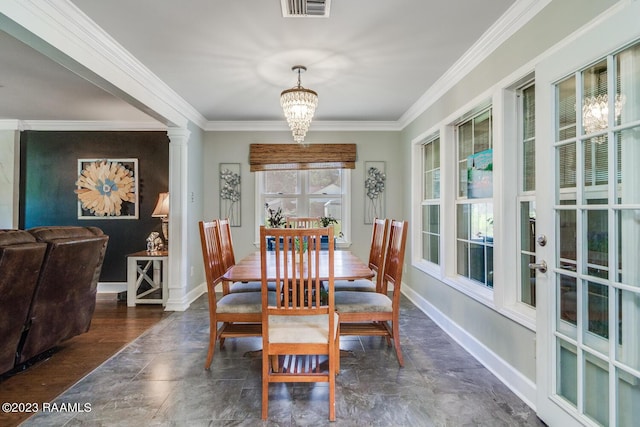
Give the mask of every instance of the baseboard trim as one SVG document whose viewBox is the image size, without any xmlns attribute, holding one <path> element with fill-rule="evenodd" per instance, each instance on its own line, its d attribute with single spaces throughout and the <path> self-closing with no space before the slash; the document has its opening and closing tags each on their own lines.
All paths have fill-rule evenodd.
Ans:
<svg viewBox="0 0 640 427">
<path fill-rule="evenodd" d="M 190 291 L 188 293 L 178 300 L 171 300 L 170 298 L 165 307 L 165 311 L 184 311 L 198 298 L 202 295 L 207 292 L 206 282 L 203 282 Z"/>
<path fill-rule="evenodd" d="M 536 411 L 536 384 L 517 370 L 454 322 L 409 286 L 402 283 L 402 293 L 449 335 L 492 373 L 530 407 Z"/>
<path fill-rule="evenodd" d="M 97 294 L 113 293 L 117 293 L 127 291 L 127 282 L 99 282 L 97 288 Z"/>
</svg>

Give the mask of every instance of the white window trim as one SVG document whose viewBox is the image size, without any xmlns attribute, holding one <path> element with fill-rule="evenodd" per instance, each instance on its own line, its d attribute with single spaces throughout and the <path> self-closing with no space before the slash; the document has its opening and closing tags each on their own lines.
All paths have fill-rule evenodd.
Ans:
<svg viewBox="0 0 640 427">
<path fill-rule="evenodd" d="M 505 230 L 515 230 L 517 214 L 515 202 L 506 205 L 505 200 L 515 200 L 517 188 L 516 180 L 505 181 L 505 177 L 516 176 L 517 168 L 513 161 L 516 155 L 508 152 L 516 131 L 515 91 L 502 88 L 513 87 L 522 77 L 532 74 L 530 63 L 495 86 L 487 90 L 433 127 L 412 139 L 411 189 L 412 223 L 421 225 L 422 191 L 422 181 L 421 147 L 423 140 L 438 131 L 440 135 L 441 192 L 440 253 L 441 265 L 436 265 L 421 259 L 421 229 L 417 225 L 411 235 L 412 267 L 436 279 L 526 328 L 536 332 L 536 310 L 525 304 L 517 302 L 516 298 L 519 282 L 513 258 L 517 244 L 512 232 L 506 234 Z M 494 288 L 490 289 L 457 274 L 456 270 L 455 241 L 456 231 L 455 216 L 457 185 L 455 123 L 463 115 L 479 106 L 490 104 L 493 110 L 494 186 Z M 512 95 L 514 101 L 508 101 Z M 505 143 L 505 137 L 510 141 Z"/>
<path fill-rule="evenodd" d="M 345 237 L 336 239 L 336 247 L 342 249 L 346 249 L 350 247 L 352 243 L 351 238 L 351 196 L 352 192 L 351 183 L 351 169 L 342 169 L 342 204 L 343 208 L 342 231 Z M 259 228 L 261 224 L 257 223 L 263 214 L 264 206 L 261 202 L 261 190 L 263 187 L 263 172 L 255 172 L 255 182 L 254 203 L 255 207 L 254 220 L 255 225 L 254 240 L 254 244 L 258 249 L 260 240 L 259 233 Z"/>
</svg>

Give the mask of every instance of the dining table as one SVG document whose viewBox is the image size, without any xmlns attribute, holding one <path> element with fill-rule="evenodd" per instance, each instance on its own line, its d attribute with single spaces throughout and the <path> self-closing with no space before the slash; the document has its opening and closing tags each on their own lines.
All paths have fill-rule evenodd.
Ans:
<svg viewBox="0 0 640 427">
<path fill-rule="evenodd" d="M 369 268 L 367 264 L 349 250 L 334 250 L 334 280 L 347 280 L 370 279 L 374 276 L 374 272 Z M 247 255 L 227 270 L 223 276 L 223 280 L 234 282 L 258 282 L 262 280 L 261 265 L 261 257 L 260 250 Z M 276 259 L 274 251 L 267 251 L 267 280 L 274 280 L 276 279 L 275 266 Z M 328 280 L 328 263 L 321 260 L 328 258 L 328 251 L 320 251 L 321 263 L 320 280 Z"/>
</svg>

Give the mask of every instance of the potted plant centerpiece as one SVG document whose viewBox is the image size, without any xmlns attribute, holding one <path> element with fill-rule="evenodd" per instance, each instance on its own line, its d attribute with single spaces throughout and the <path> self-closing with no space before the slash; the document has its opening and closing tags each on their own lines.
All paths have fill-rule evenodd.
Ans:
<svg viewBox="0 0 640 427">
<path fill-rule="evenodd" d="M 321 216 L 319 219 L 319 223 L 321 227 L 327 227 L 333 224 L 339 224 L 338 220 L 329 214 L 328 216 Z M 321 248 L 324 249 L 328 249 L 328 236 L 322 236 L 321 241 Z M 341 231 L 338 235 L 342 235 Z M 335 241 L 335 236 L 334 238 L 334 243 Z"/>
<path fill-rule="evenodd" d="M 265 203 L 266 217 L 266 228 L 281 228 L 285 226 L 286 220 L 283 214 L 281 206 L 275 210 L 270 208 L 268 203 Z M 267 237 L 267 247 L 269 251 L 274 249 L 275 242 L 273 237 Z"/>
</svg>

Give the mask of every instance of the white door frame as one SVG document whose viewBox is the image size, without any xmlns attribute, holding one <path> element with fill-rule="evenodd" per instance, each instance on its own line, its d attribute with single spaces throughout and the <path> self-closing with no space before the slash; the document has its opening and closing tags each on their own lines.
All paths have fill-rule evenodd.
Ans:
<svg viewBox="0 0 640 427">
<path fill-rule="evenodd" d="M 550 168 L 550 159 L 556 159 L 553 146 L 554 138 L 554 108 L 555 100 L 554 83 L 584 67 L 629 44 L 640 39 L 640 26 L 637 21 L 640 16 L 640 0 L 623 0 L 585 28 L 565 40 L 554 52 L 539 63 L 536 68 L 536 151 L 537 233 L 547 235 L 548 243 L 545 247 L 537 246 L 538 262 L 545 260 L 548 265 L 547 273 L 537 273 L 537 348 L 536 352 L 537 366 L 537 399 L 536 406 L 539 417 L 549 425 L 560 425 L 564 427 L 591 423 L 585 418 L 579 418 L 577 413 L 561 403 L 561 399 L 555 394 L 555 341 L 553 337 L 556 310 L 555 281 L 557 233 L 555 222 L 554 203 L 555 182 L 557 167 Z"/>
</svg>

